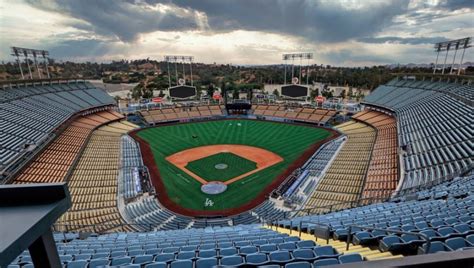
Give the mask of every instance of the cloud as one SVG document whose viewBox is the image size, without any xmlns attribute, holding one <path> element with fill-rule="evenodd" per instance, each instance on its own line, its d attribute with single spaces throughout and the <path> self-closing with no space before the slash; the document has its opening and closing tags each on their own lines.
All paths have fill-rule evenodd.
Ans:
<svg viewBox="0 0 474 268">
<path fill-rule="evenodd" d="M 407 44 L 417 45 L 422 44 L 432 44 L 440 42 L 448 41 L 448 39 L 444 37 L 401 37 L 391 36 L 387 36 L 385 37 L 371 37 L 361 38 L 356 41 L 358 41 L 368 43 L 386 43 Z"/>
<path fill-rule="evenodd" d="M 72 25 L 80 29 L 87 29 L 92 30 L 96 33 L 108 36 L 115 36 L 123 42 L 131 42 L 137 40 L 140 34 L 151 32 L 158 30 L 182 30 L 197 29 L 200 23 L 196 20 L 200 19 L 196 12 L 180 9 L 175 7 L 158 4 L 152 6 L 142 2 L 97 0 L 58 0 L 54 1 L 36 0 L 27 0 L 28 3 L 34 7 L 53 12 L 64 13 L 83 22 Z"/>
<path fill-rule="evenodd" d="M 349 5 L 347 1 L 338 2 L 334 1 L 312 0 L 273 1 L 261 0 L 253 0 L 251 5 L 244 1 L 233 0 L 229 1 L 203 0 L 195 1 L 189 0 L 171 1 L 164 1 L 186 9 L 198 10 L 206 15 L 210 28 L 215 31 L 229 31 L 239 29 L 270 32 L 303 37 L 307 40 L 325 42 L 339 42 L 363 36 L 369 36 L 378 32 L 391 23 L 392 18 L 406 11 L 409 1 L 405 0 L 381 1 L 362 1 L 356 5 Z"/>
<path fill-rule="evenodd" d="M 236 30 L 261 31 L 303 37 L 309 40 L 325 42 L 337 42 L 359 37 L 369 36 L 378 32 L 391 23 L 392 18 L 406 11 L 409 0 L 374 1 L 365 1 L 361 4 L 355 5 L 349 5 L 346 1 L 342 2 L 318 0 L 302 0 L 284 1 L 252 0 L 251 4 L 245 1 L 232 0 L 226 1 L 217 0 L 181 1 L 114 1 L 112 5 L 109 0 L 55 0 L 51 1 L 39 0 L 26 0 L 33 6 L 55 12 L 62 12 L 83 22 L 72 25 L 80 29 L 88 29 L 102 35 L 114 35 L 124 42 L 136 41 L 140 34 L 156 31 L 176 31 L 197 30 L 215 32 L 228 32 Z"/>
</svg>

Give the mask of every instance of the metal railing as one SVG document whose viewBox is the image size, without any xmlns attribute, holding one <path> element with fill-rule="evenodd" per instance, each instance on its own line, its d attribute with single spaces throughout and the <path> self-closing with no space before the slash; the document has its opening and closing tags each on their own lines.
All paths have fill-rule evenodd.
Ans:
<svg viewBox="0 0 474 268">
<path fill-rule="evenodd" d="M 367 198 L 360 198 L 356 200 L 352 201 L 345 201 L 328 205 L 322 206 L 318 206 L 307 208 L 296 209 L 282 212 L 284 217 L 278 220 L 289 220 L 296 216 L 320 215 L 357 207 L 367 205 L 388 201 L 389 197 L 369 197 Z M 267 214 L 263 213 L 259 213 L 260 218 L 266 222 L 267 222 L 267 217 L 266 219 Z"/>
<path fill-rule="evenodd" d="M 330 225 L 324 223 L 311 221 L 307 221 L 303 220 L 304 221 L 300 221 L 299 220 L 297 232 L 298 230 L 298 237 L 301 238 L 303 226 L 302 226 L 304 223 L 311 224 L 315 226 L 321 226 L 326 228 L 326 234 L 324 237 L 326 240 L 326 244 L 329 244 L 330 232 Z M 278 219 L 274 222 L 267 223 L 273 231 L 273 226 L 275 226 L 275 231 L 278 231 L 279 223 Z M 292 220 L 290 223 L 290 235 L 291 235 L 293 231 L 292 224 Z M 318 237 L 316 232 L 314 232 L 314 238 L 316 242 L 318 238 Z"/>
<path fill-rule="evenodd" d="M 390 229 L 378 228 L 370 226 L 363 226 L 352 224 L 354 225 L 349 225 L 349 227 L 346 242 L 346 250 L 349 250 L 350 244 L 352 241 L 353 234 L 352 233 L 352 229 L 354 228 L 358 228 L 363 230 L 374 231 L 380 231 L 388 233 L 401 234 L 416 235 L 414 236 L 422 237 L 426 242 L 425 254 L 428 254 L 431 246 L 431 242 L 428 236 L 424 234 L 415 232 L 403 231 Z"/>
<path fill-rule="evenodd" d="M 124 232 L 130 231 L 130 229 L 135 230 L 140 230 L 153 231 L 154 228 L 152 224 L 67 224 L 57 223 L 52 226 L 53 232 L 63 232 L 61 233 L 81 231 L 80 232 L 88 231 L 101 234 L 111 230 L 121 229 Z M 140 226 L 142 228 L 136 228 Z"/>
</svg>

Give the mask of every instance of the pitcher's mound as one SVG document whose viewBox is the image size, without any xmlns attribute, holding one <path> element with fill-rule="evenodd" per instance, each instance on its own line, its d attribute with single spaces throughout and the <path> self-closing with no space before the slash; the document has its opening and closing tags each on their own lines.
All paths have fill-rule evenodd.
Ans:
<svg viewBox="0 0 474 268">
<path fill-rule="evenodd" d="M 224 163 L 221 163 L 217 164 L 214 166 L 216 170 L 217 169 L 222 170 L 227 168 L 228 166 L 228 165 Z"/>
</svg>

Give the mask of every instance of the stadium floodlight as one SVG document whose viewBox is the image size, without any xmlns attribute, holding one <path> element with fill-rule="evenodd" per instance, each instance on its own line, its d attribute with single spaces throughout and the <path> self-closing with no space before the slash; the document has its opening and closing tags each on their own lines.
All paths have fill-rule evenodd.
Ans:
<svg viewBox="0 0 474 268">
<path fill-rule="evenodd" d="M 184 82 L 186 81 L 185 74 L 185 64 L 188 63 L 190 64 L 190 72 L 191 80 L 190 78 L 191 86 L 193 86 L 192 64 L 193 60 L 194 62 L 194 58 L 193 56 L 173 55 L 167 55 L 163 57 L 165 58 L 164 59 L 167 63 L 168 75 L 169 87 L 171 87 L 171 77 L 170 72 L 169 63 L 175 63 L 175 67 L 176 85 L 178 85 L 178 80 L 179 82 L 178 75 L 178 71 L 177 66 L 178 62 L 183 64 L 183 76 Z"/>
<path fill-rule="evenodd" d="M 48 78 L 50 78 L 49 72 L 48 68 L 49 52 L 45 50 L 32 49 L 28 48 L 16 47 L 11 47 L 11 55 L 17 58 L 17 61 L 19 66 L 22 79 L 25 79 L 21 65 L 20 56 L 25 58 L 26 63 L 28 68 L 30 79 L 33 79 L 33 77 L 29 63 L 28 55 L 29 56 L 33 56 L 34 61 L 37 71 L 38 76 L 41 80 L 42 77 L 40 72 L 38 64 L 37 59 L 38 56 L 42 56 L 42 58 L 45 64 Z"/>
<path fill-rule="evenodd" d="M 305 59 L 308 61 L 306 75 L 306 84 L 309 84 L 309 60 L 313 59 L 313 53 L 311 52 L 301 52 L 297 53 L 286 53 L 282 55 L 282 58 L 285 63 L 284 66 L 284 84 L 287 84 L 286 80 L 287 76 L 287 61 L 291 60 L 292 62 L 291 67 L 292 65 L 291 74 L 291 81 L 293 81 L 294 75 L 294 61 L 299 59 L 300 61 L 299 68 L 300 66 L 299 77 L 299 83 L 301 83 L 302 65 L 302 60 Z"/>
<path fill-rule="evenodd" d="M 433 72 L 434 75 L 436 72 L 437 67 L 438 63 L 438 59 L 440 52 L 442 52 L 446 51 L 445 57 L 442 69 L 442 74 L 444 74 L 445 70 L 446 63 L 449 51 L 454 50 L 455 52 L 451 66 L 450 74 L 452 74 L 454 68 L 457 51 L 462 49 L 463 51 L 461 59 L 459 65 L 457 75 L 458 73 L 459 76 L 462 65 L 462 63 L 466 49 L 472 47 L 471 43 L 473 38 L 469 37 L 459 39 L 442 42 L 436 43 L 434 46 L 435 50 L 437 54 L 435 65 Z"/>
</svg>

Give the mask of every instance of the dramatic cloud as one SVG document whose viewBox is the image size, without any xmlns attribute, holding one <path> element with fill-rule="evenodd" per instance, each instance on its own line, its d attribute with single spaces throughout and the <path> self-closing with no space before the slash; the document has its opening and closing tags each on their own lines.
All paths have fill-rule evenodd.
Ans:
<svg viewBox="0 0 474 268">
<path fill-rule="evenodd" d="M 13 45 L 49 49 L 53 58 L 83 61 L 105 61 L 124 58 L 135 59 L 140 57 L 162 59 L 164 54 L 193 54 L 198 61 L 241 64 L 262 64 L 281 63 L 281 53 L 296 51 L 313 51 L 315 55 L 314 63 L 349 66 L 433 61 L 433 43 L 472 35 L 474 28 L 474 3 L 470 0 L 255 0 L 244 1 L 236 0 L 63 0 L 2 0 L 0 4 L 0 53 L 2 60 L 10 60 L 8 48 Z M 474 61 L 470 52 L 465 56 L 466 61 Z"/>
</svg>

